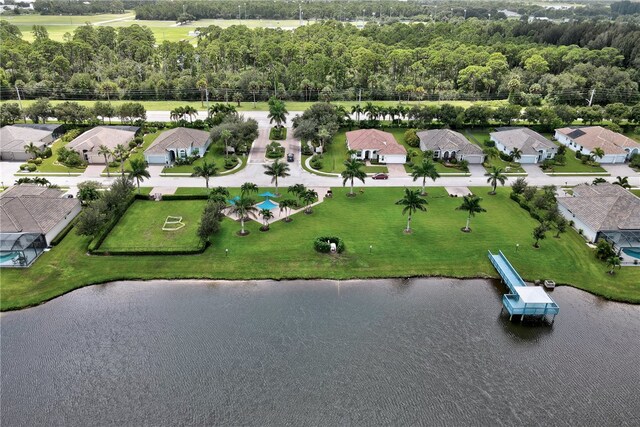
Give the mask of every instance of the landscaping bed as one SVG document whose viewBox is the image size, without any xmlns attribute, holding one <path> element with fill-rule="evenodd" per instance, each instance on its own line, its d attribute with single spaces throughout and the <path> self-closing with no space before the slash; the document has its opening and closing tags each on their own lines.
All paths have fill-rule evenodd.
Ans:
<svg viewBox="0 0 640 427">
<path fill-rule="evenodd" d="M 416 213 L 413 218 L 411 235 L 403 234 L 407 219 L 395 203 L 403 194 L 403 188 L 370 188 L 353 198 L 344 197 L 348 189 L 334 188 L 334 197 L 316 206 L 311 215 L 294 214 L 292 223 L 281 221 L 271 224 L 269 233 L 259 233 L 260 222 L 248 221 L 246 227 L 251 233 L 245 237 L 236 237 L 241 225 L 229 219 L 223 220 L 220 232 L 213 237 L 211 246 L 199 255 L 86 256 L 89 239 L 70 232 L 59 245 L 43 255 L 28 269 L 3 271 L 1 310 L 9 310 L 37 304 L 82 286 L 116 280 L 198 278 L 238 280 L 316 278 L 335 279 L 426 276 L 473 277 L 499 277 L 486 256 L 487 250 L 502 250 L 525 280 L 533 280 L 545 277 L 559 284 L 569 284 L 611 299 L 640 303 L 640 269 L 626 266 L 612 276 L 575 231 L 569 230 L 558 239 L 549 238 L 541 242 L 539 250 L 533 248 L 532 229 L 539 223 L 509 198 L 510 188 L 499 188 L 497 196 L 487 196 L 488 188 L 470 188 L 475 193 L 483 196 L 481 204 L 487 211 L 472 218 L 473 233 L 458 233 L 465 224 L 466 212 L 456 210 L 462 200 L 448 197 L 443 188 L 429 188 L 428 211 Z M 134 206 L 142 202 L 141 211 L 130 210 L 108 238 L 119 237 L 119 241 L 105 242 L 115 248 L 124 244 L 153 246 L 164 244 L 158 235 L 165 215 L 189 215 L 188 208 L 194 213 L 186 223 L 197 223 L 204 201 L 180 201 L 180 212 L 169 202 L 171 209 L 160 212 L 165 203 L 135 201 Z M 310 244 L 317 236 L 341 236 L 348 250 L 336 258 L 317 253 Z"/>
<path fill-rule="evenodd" d="M 273 127 L 270 129 L 269 138 L 271 140 L 285 140 L 287 136 L 287 128 L 285 127 L 277 128 L 279 127 Z"/>
</svg>

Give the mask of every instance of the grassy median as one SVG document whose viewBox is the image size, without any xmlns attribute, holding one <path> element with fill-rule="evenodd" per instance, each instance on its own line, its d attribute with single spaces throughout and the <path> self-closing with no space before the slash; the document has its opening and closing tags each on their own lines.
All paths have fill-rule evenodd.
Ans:
<svg viewBox="0 0 640 427">
<path fill-rule="evenodd" d="M 175 256 L 90 256 L 86 254 L 87 238 L 77 236 L 72 231 L 57 247 L 46 253 L 29 269 L 2 269 L 1 310 L 15 309 L 37 304 L 82 286 L 114 280 L 200 278 L 223 279 L 268 279 L 319 278 L 336 279 L 425 276 L 478 277 L 498 277 L 487 257 L 487 250 L 502 250 L 526 280 L 547 278 L 619 301 L 640 303 L 640 269 L 628 267 L 617 271 L 613 276 L 606 273 L 607 267 L 598 260 L 575 231 L 566 232 L 558 240 L 550 233 L 538 249 L 533 249 L 531 233 L 537 222 L 508 197 L 509 189 L 501 187 L 497 196 L 487 196 L 487 188 L 472 189 L 483 198 L 482 205 L 488 211 L 473 218 L 470 233 L 461 233 L 466 217 L 464 212 L 455 210 L 462 200 L 448 197 L 443 188 L 429 188 L 428 212 L 417 212 L 413 222 L 413 234 L 403 234 L 406 218 L 395 203 L 403 194 L 403 188 L 368 188 L 354 198 L 345 198 L 346 188 L 336 188 L 334 197 L 315 207 L 312 215 L 296 214 L 292 223 L 275 222 L 269 232 L 259 232 L 260 223 L 252 222 L 248 225 L 251 235 L 238 237 L 239 224 L 230 220 L 223 221 L 222 230 L 203 254 Z M 345 242 L 347 251 L 339 256 L 321 255 L 313 250 L 313 239 L 324 235 L 340 236 Z M 147 221 L 143 215 L 138 221 Z"/>
</svg>

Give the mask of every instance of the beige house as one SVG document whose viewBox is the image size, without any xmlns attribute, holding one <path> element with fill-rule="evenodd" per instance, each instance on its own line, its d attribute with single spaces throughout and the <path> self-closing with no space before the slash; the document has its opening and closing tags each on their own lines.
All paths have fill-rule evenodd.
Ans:
<svg viewBox="0 0 640 427">
<path fill-rule="evenodd" d="M 203 157 L 211 142 L 210 136 L 208 132 L 196 129 L 180 127 L 166 131 L 159 135 L 149 147 L 145 150 L 144 154 L 146 161 L 150 164 L 162 164 L 169 165 L 174 163 L 176 159 L 196 155 Z"/>
<path fill-rule="evenodd" d="M 481 164 L 484 160 L 484 154 L 482 149 L 478 146 L 469 142 L 461 133 L 446 129 L 434 129 L 422 131 L 416 133 L 420 141 L 420 149 L 423 151 L 432 151 L 434 159 L 442 159 L 446 161 L 454 159 L 458 161 L 466 160 L 470 164 Z"/>
<path fill-rule="evenodd" d="M 10 126 L 5 126 L 0 129 L 0 159 L 7 161 L 25 161 L 34 157 L 31 153 L 25 153 L 25 146 L 29 146 L 32 142 L 39 150 L 43 150 L 49 143 L 53 142 L 54 138 L 53 131 L 51 130 L 28 127 L 22 126 L 12 125 Z"/>
<path fill-rule="evenodd" d="M 640 144 L 630 138 L 600 126 L 588 126 L 584 127 L 568 127 L 555 130 L 555 137 L 557 141 L 565 145 L 572 150 L 582 154 L 591 155 L 596 148 L 601 148 L 604 152 L 604 157 L 596 159 L 600 163 L 622 163 L 629 159 L 633 154 L 640 154 Z"/>
<path fill-rule="evenodd" d="M 521 127 L 515 128 L 499 128 L 494 132 L 490 133 L 490 139 L 494 142 L 497 149 L 503 153 L 509 155 L 514 149 L 518 149 L 521 153 L 521 157 L 516 161 L 522 164 L 535 164 L 554 157 L 557 152 L 557 146 L 540 134 L 528 128 Z"/>
<path fill-rule="evenodd" d="M 66 147 L 79 153 L 82 160 L 92 164 L 104 164 L 105 160 L 103 155 L 98 154 L 100 147 L 103 145 L 113 151 L 118 145 L 122 145 L 129 149 L 128 144 L 134 139 L 139 128 L 131 126 L 97 126 L 85 132 L 70 142 Z"/>
<path fill-rule="evenodd" d="M 407 152 L 405 148 L 397 142 L 392 134 L 375 129 L 363 129 L 353 131 L 346 132 L 346 139 L 347 149 L 356 151 L 352 158 L 365 161 L 370 160 L 388 164 L 405 164 Z"/>
</svg>

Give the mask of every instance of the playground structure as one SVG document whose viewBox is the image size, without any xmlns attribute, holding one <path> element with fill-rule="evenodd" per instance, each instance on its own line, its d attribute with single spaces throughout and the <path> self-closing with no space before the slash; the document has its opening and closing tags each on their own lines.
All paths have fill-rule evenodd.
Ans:
<svg viewBox="0 0 640 427">
<path fill-rule="evenodd" d="M 186 224 L 182 222 L 183 217 L 179 216 L 167 216 L 163 225 L 162 230 L 165 231 L 176 231 L 186 226 Z"/>
</svg>

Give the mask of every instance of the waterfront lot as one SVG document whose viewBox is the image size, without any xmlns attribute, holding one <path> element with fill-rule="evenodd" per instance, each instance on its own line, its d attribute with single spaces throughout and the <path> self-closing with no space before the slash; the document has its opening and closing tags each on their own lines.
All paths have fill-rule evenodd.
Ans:
<svg viewBox="0 0 640 427">
<path fill-rule="evenodd" d="M 247 227 L 252 234 L 238 238 L 239 224 L 225 218 L 220 233 L 213 237 L 211 246 L 200 255 L 146 256 L 87 256 L 86 249 L 89 239 L 77 236 L 73 230 L 57 247 L 46 253 L 27 270 L 2 270 L 2 311 L 36 304 L 85 285 L 123 279 L 166 279 L 189 278 L 240 279 L 329 278 L 333 279 L 424 276 L 498 277 L 487 257 L 487 250 L 502 250 L 526 280 L 547 278 L 617 300 L 640 302 L 640 268 L 627 267 L 617 271 L 614 276 L 607 275 L 607 266 L 597 260 L 576 231 L 567 232 L 557 239 L 549 232 L 540 249 L 533 249 L 532 230 L 538 223 L 508 197 L 510 189 L 499 187 L 497 196 L 487 196 L 488 188 L 471 188 L 483 198 L 482 205 L 488 211 L 475 217 L 471 223 L 472 233 L 460 233 L 466 218 L 465 212 L 455 210 L 461 203 L 460 199 L 448 197 L 442 188 L 429 189 L 428 212 L 417 212 L 412 223 L 413 235 L 403 234 L 407 219 L 395 203 L 403 194 L 403 188 L 369 188 L 354 198 L 345 198 L 346 188 L 334 188 L 334 197 L 316 206 L 312 215 L 296 214 L 292 223 L 280 221 L 272 224 L 270 232 L 259 232 L 259 222 L 249 222 Z M 346 242 L 346 252 L 339 256 L 320 255 L 313 250 L 313 239 L 324 235 L 338 235 Z M 135 221 L 148 222 L 147 218 L 135 215 Z M 173 211 L 167 215 L 182 215 Z"/>
<path fill-rule="evenodd" d="M 194 250 L 198 248 L 199 242 L 196 232 L 206 201 L 202 200 L 188 201 L 163 201 L 159 202 L 136 200 L 110 233 L 99 248 L 104 251 L 149 251 L 165 249 L 186 250 Z M 181 223 L 186 224 L 182 228 L 170 231 L 161 230 L 168 216 L 182 217 Z"/>
</svg>

